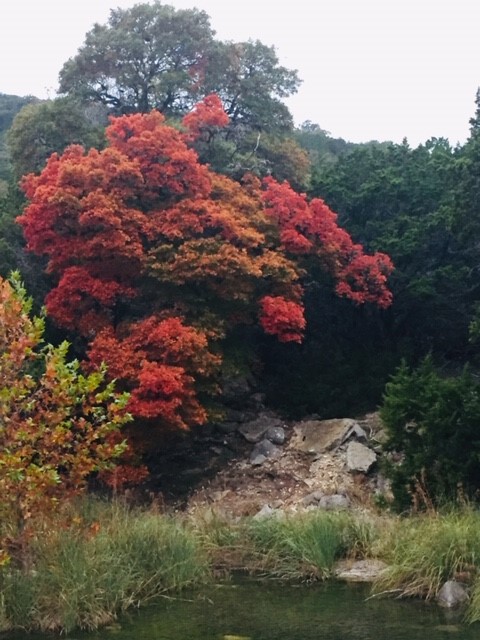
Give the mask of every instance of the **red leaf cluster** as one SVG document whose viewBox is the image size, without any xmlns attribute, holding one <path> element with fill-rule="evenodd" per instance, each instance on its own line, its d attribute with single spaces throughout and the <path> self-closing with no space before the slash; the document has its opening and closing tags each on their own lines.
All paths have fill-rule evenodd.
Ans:
<svg viewBox="0 0 480 640">
<path fill-rule="evenodd" d="M 96 368 L 103 362 L 107 363 L 109 375 L 121 381 L 124 389 L 131 392 L 128 408 L 132 414 L 142 418 L 155 418 L 167 427 L 186 428 L 193 423 L 203 423 L 207 417 L 205 411 L 196 398 L 195 389 L 195 378 L 209 375 L 219 363 L 219 359 L 208 351 L 208 340 L 203 332 L 185 325 L 179 317 L 159 318 L 151 315 L 144 320 L 119 327 L 116 332 L 112 327 L 105 328 L 92 341 L 88 353 L 90 366 Z"/>
<path fill-rule="evenodd" d="M 371 256 L 364 254 L 362 246 L 354 243 L 349 234 L 337 225 L 337 215 L 320 199 L 314 199 L 309 203 L 304 195 L 296 193 L 287 183 L 280 184 L 270 178 L 266 178 L 264 197 L 267 208 L 267 214 L 276 221 L 280 229 L 280 238 L 285 251 L 293 255 L 316 256 L 337 280 L 336 290 L 337 294 L 347 297 L 358 303 L 372 302 L 385 309 L 392 303 L 392 296 L 387 286 L 387 279 L 393 269 L 393 265 L 389 257 L 381 252 Z"/>
<path fill-rule="evenodd" d="M 277 336 L 280 342 L 301 342 L 306 323 L 303 312 L 303 307 L 295 302 L 289 301 L 279 296 L 265 296 L 260 302 L 261 308 L 260 323 L 266 333 Z"/>
<path fill-rule="evenodd" d="M 188 139 L 194 141 L 200 138 L 210 138 L 216 129 L 226 127 L 229 123 L 230 119 L 224 110 L 221 100 L 216 94 L 210 94 L 197 104 L 192 111 L 183 118 L 182 122 L 188 132 Z"/>
</svg>

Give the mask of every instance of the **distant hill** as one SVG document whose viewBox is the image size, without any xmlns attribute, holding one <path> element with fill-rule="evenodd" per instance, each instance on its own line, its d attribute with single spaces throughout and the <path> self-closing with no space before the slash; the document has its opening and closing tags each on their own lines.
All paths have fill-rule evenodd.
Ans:
<svg viewBox="0 0 480 640">
<path fill-rule="evenodd" d="M 308 152 L 313 167 L 318 169 L 325 165 L 335 163 L 338 157 L 356 148 L 373 146 L 378 147 L 388 147 L 389 142 L 380 142 L 373 140 L 369 142 L 361 143 L 355 143 L 346 141 L 342 138 L 335 138 L 317 124 L 310 121 L 305 121 L 295 131 L 294 136 L 299 145 Z"/>
</svg>

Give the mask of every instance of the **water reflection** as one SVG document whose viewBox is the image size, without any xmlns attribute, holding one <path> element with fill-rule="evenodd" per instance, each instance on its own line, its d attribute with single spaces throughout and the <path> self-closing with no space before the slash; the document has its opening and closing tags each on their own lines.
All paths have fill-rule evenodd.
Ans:
<svg viewBox="0 0 480 640">
<path fill-rule="evenodd" d="M 383 640 L 443 640 L 447 638 L 461 640 L 477 640 L 480 636 L 480 625 L 464 626 L 455 614 L 442 610 L 434 605 L 420 602 L 379 599 L 368 599 L 369 591 L 365 586 L 337 583 L 309 586 L 286 586 L 271 582 L 261 583 L 249 580 L 241 580 L 222 585 L 212 586 L 176 599 L 164 599 L 159 604 L 141 610 L 122 619 L 122 623 L 92 634 L 73 634 L 70 640 Z M 8 640 L 46 640 L 47 636 L 9 635 Z"/>
</svg>

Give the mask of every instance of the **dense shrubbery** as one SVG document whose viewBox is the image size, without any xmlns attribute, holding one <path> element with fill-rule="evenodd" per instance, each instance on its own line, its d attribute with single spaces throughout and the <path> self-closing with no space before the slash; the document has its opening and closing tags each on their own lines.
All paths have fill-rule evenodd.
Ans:
<svg viewBox="0 0 480 640">
<path fill-rule="evenodd" d="M 167 592 L 178 590 L 188 585 L 207 581 L 210 573 L 207 561 L 191 528 L 155 513 L 131 510 L 120 504 L 109 504 L 94 500 L 84 500 L 73 505 L 64 505 L 62 515 L 38 528 L 38 534 L 28 542 L 29 570 L 14 565 L 0 571 L 0 631 L 17 628 L 33 630 L 67 632 L 76 628 L 95 629 L 110 622 L 127 609 L 147 602 Z"/>
<path fill-rule="evenodd" d="M 462 496 L 473 498 L 477 496 L 480 480 L 480 383 L 467 368 L 459 377 L 444 377 L 435 370 L 432 359 L 428 356 L 417 369 L 410 369 L 404 362 L 387 385 L 381 415 L 387 427 L 389 438 L 386 449 L 401 455 L 401 461 L 390 465 L 388 469 L 397 505 L 401 508 L 409 507 L 420 500 L 425 504 L 457 499 Z"/>
<path fill-rule="evenodd" d="M 114 460 L 124 449 L 118 429 L 130 419 L 124 408 L 128 397 L 115 393 L 113 383 L 106 383 L 104 367 L 86 376 L 81 372 L 78 361 L 67 361 L 68 344 L 64 343 L 57 347 L 43 344 L 44 321 L 39 317 L 30 318 L 31 303 L 17 276 L 13 275 L 10 282 L 0 278 L 0 513 L 3 531 L 0 531 L 0 564 L 10 560 L 10 546 L 15 552 L 20 544 L 19 563 L 25 562 L 20 548 L 36 526 L 36 519 L 52 512 L 61 502 L 85 490 L 88 478 L 93 473 L 111 468 Z"/>
</svg>

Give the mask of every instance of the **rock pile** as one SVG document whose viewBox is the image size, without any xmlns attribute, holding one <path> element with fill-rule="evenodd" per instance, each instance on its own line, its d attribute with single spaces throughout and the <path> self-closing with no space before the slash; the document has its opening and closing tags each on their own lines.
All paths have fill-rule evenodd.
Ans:
<svg viewBox="0 0 480 640">
<path fill-rule="evenodd" d="M 314 417 L 291 423 L 284 421 L 278 414 L 265 408 L 262 395 L 256 394 L 253 398 L 228 408 L 225 420 L 213 426 L 227 445 L 235 440 L 244 454 L 239 455 L 191 497 L 188 508 L 193 509 L 205 503 L 235 515 L 251 515 L 272 510 L 327 509 L 344 509 L 369 498 L 375 493 L 388 492 L 388 484 L 378 471 L 378 461 L 382 431 L 378 414 L 370 414 L 359 420 L 348 418 L 321 420 Z"/>
</svg>

